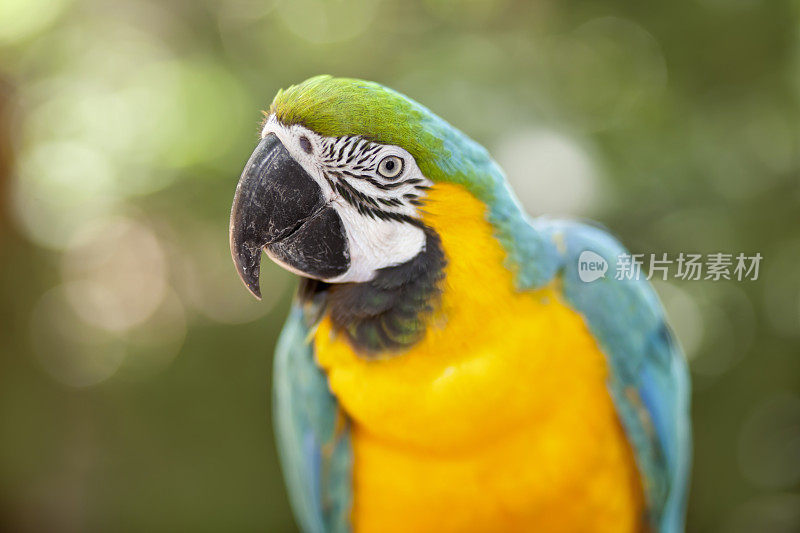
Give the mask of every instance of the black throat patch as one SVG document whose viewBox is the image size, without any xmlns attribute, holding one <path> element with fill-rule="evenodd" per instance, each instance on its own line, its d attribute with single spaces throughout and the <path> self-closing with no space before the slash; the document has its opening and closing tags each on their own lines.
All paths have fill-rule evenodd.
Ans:
<svg viewBox="0 0 800 533">
<path fill-rule="evenodd" d="M 306 309 L 306 316 L 313 321 L 317 321 L 327 313 L 331 318 L 334 329 L 339 333 L 345 335 L 352 346 L 359 354 L 368 357 L 378 357 L 407 349 L 423 338 L 427 327 L 427 320 L 439 304 L 441 293 L 440 283 L 444 277 L 446 261 L 439 236 L 431 229 L 424 226 L 426 241 L 424 249 L 415 257 L 403 264 L 378 270 L 374 279 L 368 282 L 332 284 L 307 278 L 301 278 L 298 294 Z"/>
</svg>

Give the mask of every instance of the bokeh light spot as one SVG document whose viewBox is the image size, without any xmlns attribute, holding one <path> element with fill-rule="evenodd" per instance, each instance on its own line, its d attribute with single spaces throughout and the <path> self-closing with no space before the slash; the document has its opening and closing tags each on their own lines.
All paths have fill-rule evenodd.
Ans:
<svg viewBox="0 0 800 533">
<path fill-rule="evenodd" d="M 148 319 L 161 304 L 167 284 L 167 266 L 163 251 L 155 235 L 142 223 L 126 218 L 99 220 L 79 232 L 64 255 L 62 271 L 63 278 L 69 283 L 66 292 L 70 303 L 78 315 L 87 322 L 97 327 L 111 331 L 126 331 Z"/>
<path fill-rule="evenodd" d="M 57 19 L 69 4 L 70 0 L 3 0 L 0 4 L 0 43 L 11 43 L 31 37 L 47 28 Z"/>
<path fill-rule="evenodd" d="M 494 152 L 499 163 L 506 172 L 514 190 L 527 210 L 533 215 L 549 214 L 556 215 L 587 215 L 599 202 L 599 184 L 595 166 L 588 152 L 575 140 L 565 135 L 544 129 L 532 129 L 512 134 L 502 141 Z"/>
<path fill-rule="evenodd" d="M 95 385 L 111 377 L 120 366 L 125 356 L 125 347 L 115 335 L 100 328 L 94 327 L 80 319 L 75 313 L 69 301 L 66 287 L 60 286 L 46 293 L 37 304 L 31 316 L 29 333 L 33 347 L 44 369 L 58 382 L 73 387 L 85 387 Z"/>
</svg>

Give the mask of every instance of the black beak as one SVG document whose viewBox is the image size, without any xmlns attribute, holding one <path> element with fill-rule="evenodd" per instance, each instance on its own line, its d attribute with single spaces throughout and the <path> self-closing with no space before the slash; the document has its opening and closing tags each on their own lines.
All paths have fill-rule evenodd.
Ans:
<svg viewBox="0 0 800 533">
<path fill-rule="evenodd" d="M 253 295 L 260 299 L 259 276 L 262 249 L 266 248 L 270 256 L 285 267 L 318 279 L 329 279 L 345 272 L 350 265 L 345 233 L 340 218 L 333 208 L 326 205 L 321 189 L 301 165 L 294 160 L 275 134 L 268 134 L 258 145 L 245 166 L 235 192 L 230 221 L 230 243 L 233 260 L 241 279 Z"/>
</svg>

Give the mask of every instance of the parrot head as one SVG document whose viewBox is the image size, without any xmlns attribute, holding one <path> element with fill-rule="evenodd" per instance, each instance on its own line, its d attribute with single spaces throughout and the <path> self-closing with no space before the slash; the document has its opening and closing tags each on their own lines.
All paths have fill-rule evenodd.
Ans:
<svg viewBox="0 0 800 533">
<path fill-rule="evenodd" d="M 494 165 L 485 150 L 419 104 L 401 94 L 376 83 L 359 80 L 318 76 L 278 93 L 266 115 L 260 141 L 246 165 L 236 189 L 230 221 L 230 241 L 233 259 L 242 280 L 253 294 L 260 298 L 259 275 L 262 249 L 276 263 L 301 276 L 333 284 L 369 282 L 385 269 L 407 263 L 435 244 L 435 232 L 423 224 L 420 213 L 427 192 L 439 181 L 473 182 L 479 168 Z"/>
</svg>

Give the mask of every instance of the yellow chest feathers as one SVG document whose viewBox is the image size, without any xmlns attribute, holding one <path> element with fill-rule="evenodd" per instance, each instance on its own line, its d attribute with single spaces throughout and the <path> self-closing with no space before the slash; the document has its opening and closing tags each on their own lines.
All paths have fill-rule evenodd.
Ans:
<svg viewBox="0 0 800 533">
<path fill-rule="evenodd" d="M 459 186 L 439 184 L 431 190 L 424 214 L 425 222 L 439 233 L 447 259 L 441 304 L 424 338 L 405 353 L 372 361 L 356 355 L 343 337 L 335 335 L 327 318 L 320 325 L 314 337 L 317 361 L 328 374 L 331 389 L 352 421 L 354 462 L 354 523 L 356 531 L 635 531 L 641 528 L 642 499 L 641 486 L 631 452 L 606 389 L 607 369 L 605 359 L 580 316 L 565 305 L 556 286 L 522 293 L 514 290 L 512 273 L 502 266 L 505 255 L 485 219 L 485 206 Z"/>
</svg>

